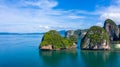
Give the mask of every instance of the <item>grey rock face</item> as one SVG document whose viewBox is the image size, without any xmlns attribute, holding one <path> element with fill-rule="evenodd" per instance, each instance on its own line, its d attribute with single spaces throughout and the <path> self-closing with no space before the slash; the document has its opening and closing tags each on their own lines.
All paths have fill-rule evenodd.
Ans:
<svg viewBox="0 0 120 67">
<path fill-rule="evenodd" d="M 107 19 L 104 24 L 104 28 L 109 36 L 110 40 L 113 41 L 120 39 L 119 38 L 119 30 L 118 26 L 114 23 L 115 22 L 110 19 Z"/>
<path fill-rule="evenodd" d="M 84 37 L 81 42 L 81 49 L 84 50 L 110 50 L 110 48 L 109 37 L 104 29 L 98 26 L 94 26 L 90 28 L 87 33 Z"/>
<path fill-rule="evenodd" d="M 79 30 L 68 30 L 65 35 L 65 37 L 69 38 L 71 36 L 76 36 L 78 38 L 83 38 L 87 32 L 87 29 L 83 30 L 77 29 Z"/>
</svg>

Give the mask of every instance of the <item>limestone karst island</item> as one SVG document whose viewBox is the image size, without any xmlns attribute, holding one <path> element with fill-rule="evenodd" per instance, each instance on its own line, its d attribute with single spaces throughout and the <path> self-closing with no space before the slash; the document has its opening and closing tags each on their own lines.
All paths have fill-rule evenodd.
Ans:
<svg viewBox="0 0 120 67">
<path fill-rule="evenodd" d="M 120 67 L 120 0 L 0 0 L 0 67 Z"/>
<path fill-rule="evenodd" d="M 113 50 L 119 48 L 120 44 L 120 29 L 118 25 L 116 25 L 116 24 L 113 20 L 109 19 L 107 19 L 106 21 L 105 19 L 104 25 L 103 27 L 97 26 L 93 26 L 88 29 L 83 30 L 77 29 L 79 30 L 69 30 L 65 32 L 65 36 L 61 36 L 56 30 L 51 30 L 45 33 L 40 44 L 39 49 L 44 50 L 56 50 L 71 49 L 75 49 L 80 45 L 76 45 L 78 44 L 78 39 L 81 38 L 80 47 L 78 47 L 82 49 L 80 50 Z"/>
</svg>

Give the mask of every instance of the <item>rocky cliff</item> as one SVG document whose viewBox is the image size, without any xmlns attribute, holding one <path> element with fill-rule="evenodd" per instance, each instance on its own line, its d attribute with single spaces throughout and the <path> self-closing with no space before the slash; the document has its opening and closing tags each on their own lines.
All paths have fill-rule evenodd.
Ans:
<svg viewBox="0 0 120 67">
<path fill-rule="evenodd" d="M 84 37 L 81 42 L 81 49 L 84 50 L 110 50 L 110 48 L 109 37 L 104 29 L 98 26 L 92 26 L 88 31 L 86 35 Z"/>
<path fill-rule="evenodd" d="M 105 19 L 104 28 L 109 36 L 110 40 L 113 41 L 119 40 L 119 29 L 117 25 L 116 26 L 115 22 L 110 19 L 107 19 L 106 21 Z"/>
<path fill-rule="evenodd" d="M 41 43 L 39 47 L 41 50 L 56 50 L 65 49 L 76 48 L 76 46 L 73 41 L 66 38 L 63 38 L 58 32 L 54 30 L 49 30 L 51 31 L 46 32 L 43 37 Z"/>
<path fill-rule="evenodd" d="M 120 39 L 120 24 L 118 25 L 119 31 L 119 41 Z"/>
<path fill-rule="evenodd" d="M 66 31 L 65 36 L 65 37 L 69 38 L 69 37 L 73 36 L 77 38 L 83 38 L 87 32 L 87 29 L 83 30 L 77 29 L 79 30 L 70 30 Z"/>
<path fill-rule="evenodd" d="M 77 43 L 78 35 L 76 35 L 74 30 L 68 30 L 67 32 L 66 30 L 65 37 L 66 38 L 67 38 L 71 40 L 75 43 Z"/>
</svg>

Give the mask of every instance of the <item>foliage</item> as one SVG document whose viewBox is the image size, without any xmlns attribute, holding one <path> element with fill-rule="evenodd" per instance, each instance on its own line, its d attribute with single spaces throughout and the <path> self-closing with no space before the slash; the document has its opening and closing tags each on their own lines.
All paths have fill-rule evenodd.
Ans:
<svg viewBox="0 0 120 67">
<path fill-rule="evenodd" d="M 51 30 L 47 32 L 44 34 L 41 44 L 39 45 L 42 46 L 52 45 L 54 49 L 64 48 L 68 47 L 72 45 L 72 42 L 66 38 L 63 38 L 58 32 L 54 30 Z"/>
<path fill-rule="evenodd" d="M 68 38 L 73 42 L 77 42 L 78 38 L 76 37 L 78 36 L 72 35 Z"/>
<path fill-rule="evenodd" d="M 110 23 L 112 25 L 117 26 L 113 20 L 109 19 L 107 19 L 106 21 L 105 19 L 105 24 Z"/>
<path fill-rule="evenodd" d="M 68 47 L 72 46 L 73 42 L 66 38 L 63 38 L 62 41 L 63 45 L 64 43 L 65 48 L 70 48 Z"/>
<path fill-rule="evenodd" d="M 108 23 L 111 25 L 112 25 L 112 26 L 115 30 L 116 31 L 120 29 L 118 27 L 113 20 L 109 19 L 108 19 L 106 20 L 105 21 L 104 26 L 106 26 L 107 22 Z M 104 28 L 105 28 L 105 27 L 104 27 Z"/>
<path fill-rule="evenodd" d="M 86 45 L 86 44 L 90 46 L 91 47 L 95 45 L 101 45 L 101 44 L 105 39 L 108 43 L 109 41 L 109 37 L 104 29 L 98 26 L 92 26 L 88 31 L 84 38 L 83 38 L 81 43 L 81 47 L 85 47 L 83 46 Z M 90 42 L 85 42 L 88 41 L 87 38 L 88 40 L 89 38 Z"/>
<path fill-rule="evenodd" d="M 101 42 L 104 38 L 105 40 L 109 40 L 109 38 L 105 30 L 102 28 L 98 26 L 94 26 L 90 28 L 87 34 L 88 38 L 90 38 L 93 43 L 101 43 Z"/>
</svg>

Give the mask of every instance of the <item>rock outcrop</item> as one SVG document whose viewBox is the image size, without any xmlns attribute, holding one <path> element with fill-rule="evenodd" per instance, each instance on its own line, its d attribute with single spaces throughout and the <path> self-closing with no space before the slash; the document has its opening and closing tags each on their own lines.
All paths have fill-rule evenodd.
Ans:
<svg viewBox="0 0 120 67">
<path fill-rule="evenodd" d="M 52 50 L 53 48 L 53 46 L 51 45 L 44 45 L 46 46 L 41 46 L 40 49 L 45 50 L 43 49 L 48 50 Z"/>
<path fill-rule="evenodd" d="M 118 25 L 119 31 L 119 41 L 120 39 L 120 24 Z"/>
<path fill-rule="evenodd" d="M 78 38 L 83 38 L 87 32 L 87 29 L 83 30 L 77 29 L 79 30 L 70 30 L 66 31 L 65 36 L 65 37 L 69 38 L 70 36 L 74 36 Z"/>
<path fill-rule="evenodd" d="M 106 19 L 108 20 L 105 20 L 104 26 L 103 28 L 98 26 L 93 26 L 89 29 L 81 30 L 80 29 L 76 30 L 69 30 L 65 32 L 65 35 L 62 35 L 66 37 L 62 37 L 57 31 L 53 30 L 51 30 L 45 33 L 42 39 L 42 41 L 39 48 L 45 50 L 53 50 L 68 49 L 72 49 L 77 47 L 77 44 L 78 38 L 81 38 L 81 43 L 80 48 L 83 50 L 108 50 L 112 49 L 112 46 L 114 46 L 110 44 L 120 44 L 120 24 L 119 27 L 110 19 Z"/>
<path fill-rule="evenodd" d="M 54 30 L 49 30 L 51 31 L 46 32 L 43 37 L 41 43 L 39 47 L 41 50 L 56 50 L 67 49 L 76 48 L 76 47 L 73 41 L 68 39 L 69 38 L 65 38 L 61 36 L 58 32 Z"/>
<path fill-rule="evenodd" d="M 67 32 L 66 30 L 65 37 L 68 38 L 71 36 L 75 35 L 75 31 L 73 30 L 68 30 Z"/>
<path fill-rule="evenodd" d="M 86 34 L 88 30 L 89 29 L 83 29 L 85 30 L 81 30 L 80 38 L 83 38 Z"/>
<path fill-rule="evenodd" d="M 68 30 L 67 32 L 66 30 L 65 37 L 66 38 L 67 38 L 71 40 L 73 42 L 75 42 L 73 43 L 77 45 L 78 38 L 79 36 L 75 34 L 75 31 L 73 30 Z"/>
<path fill-rule="evenodd" d="M 98 26 L 94 26 L 90 28 L 87 33 L 81 41 L 81 49 L 84 50 L 110 50 L 111 48 L 110 49 L 109 37 L 104 29 Z"/>
<path fill-rule="evenodd" d="M 110 40 L 110 41 L 114 41 L 119 40 L 119 29 L 117 25 L 116 26 L 115 22 L 110 19 L 107 19 L 104 24 L 104 28 L 109 36 Z"/>
</svg>

